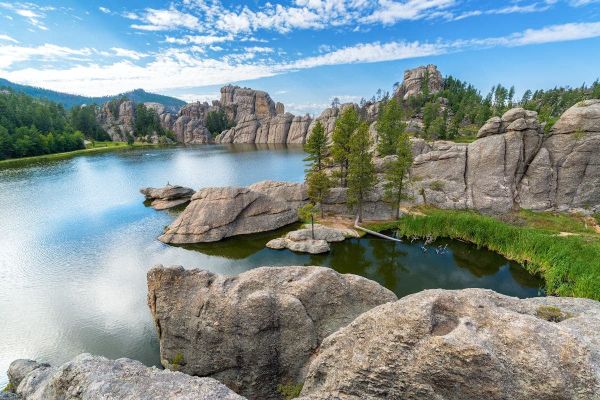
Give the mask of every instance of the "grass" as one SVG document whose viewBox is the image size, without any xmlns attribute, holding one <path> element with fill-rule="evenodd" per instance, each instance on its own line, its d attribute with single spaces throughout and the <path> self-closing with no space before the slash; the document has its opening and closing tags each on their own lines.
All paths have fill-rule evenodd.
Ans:
<svg viewBox="0 0 600 400">
<path fill-rule="evenodd" d="M 544 319 L 550 322 L 560 322 L 573 316 L 569 313 L 563 312 L 560 308 L 552 306 L 540 306 L 536 311 L 536 315 L 540 318 Z"/>
<path fill-rule="evenodd" d="M 13 392 L 15 388 L 13 387 L 12 383 L 9 382 L 4 388 L 2 391 L 5 392 Z"/>
<path fill-rule="evenodd" d="M 283 397 L 284 400 L 290 400 L 299 397 L 303 387 L 302 383 L 291 383 L 287 384 L 280 384 L 277 388 L 279 392 Z"/>
<path fill-rule="evenodd" d="M 97 142 L 93 145 L 89 145 L 84 149 L 77 150 L 66 152 L 43 155 L 31 157 L 27 157 L 3 160 L 0 161 L 0 168 L 9 167 L 18 167 L 32 163 L 47 161 L 66 159 L 79 155 L 99 153 L 109 151 L 123 150 L 140 147 L 146 147 L 150 146 L 154 147 L 160 145 L 136 142 L 132 145 L 122 142 Z"/>
<path fill-rule="evenodd" d="M 586 226 L 581 217 L 562 214 L 521 212 L 501 220 L 471 211 L 443 210 L 427 207 L 420 207 L 419 211 L 426 215 L 408 215 L 398 221 L 374 225 L 375 230 L 396 229 L 401 236 L 434 237 L 446 237 L 464 240 L 497 252 L 512 260 L 522 263 L 529 272 L 541 275 L 545 280 L 547 294 L 576 297 L 583 297 L 600 300 L 600 235 L 596 234 L 592 228 Z M 559 232 L 571 232 L 571 236 L 563 236 Z"/>
</svg>

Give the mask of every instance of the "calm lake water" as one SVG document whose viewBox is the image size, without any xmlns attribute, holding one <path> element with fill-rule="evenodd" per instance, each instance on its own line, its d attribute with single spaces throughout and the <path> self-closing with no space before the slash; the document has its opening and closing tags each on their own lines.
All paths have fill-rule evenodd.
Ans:
<svg viewBox="0 0 600 400">
<path fill-rule="evenodd" d="M 303 154 L 300 148 L 257 148 L 253 146 L 205 146 L 189 148 L 136 149 L 0 170 L 0 321 L 0 384 L 6 384 L 4 372 L 15 358 L 31 358 L 59 364 L 82 352 L 104 355 L 111 358 L 130 357 L 151 365 L 158 365 L 158 344 L 146 301 L 146 271 L 157 263 L 201 267 L 218 273 L 235 274 L 261 265 L 325 265 L 345 273 L 359 274 L 378 281 L 401 296 L 427 288 L 449 288 L 482 287 L 521 297 L 540 295 L 541 280 L 528 274 L 524 269 L 496 254 L 456 241 L 439 241 L 423 250 L 421 242 L 396 243 L 373 238 L 347 241 L 333 246 L 330 254 L 320 257 L 263 248 L 266 241 L 282 232 L 256 235 L 209 245 L 174 247 L 161 244 L 156 238 L 175 217 L 176 212 L 158 212 L 144 206 L 139 187 L 162 186 L 168 182 L 196 188 L 212 186 L 247 185 L 265 179 L 301 182 L 304 174 Z"/>
</svg>

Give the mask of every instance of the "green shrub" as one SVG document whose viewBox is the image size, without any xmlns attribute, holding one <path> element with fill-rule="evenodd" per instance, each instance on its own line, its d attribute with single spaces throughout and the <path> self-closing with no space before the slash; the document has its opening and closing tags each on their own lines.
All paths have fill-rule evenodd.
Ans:
<svg viewBox="0 0 600 400">
<path fill-rule="evenodd" d="M 562 312 L 560 308 L 552 306 L 540 306 L 536 311 L 536 315 L 540 318 L 544 319 L 551 322 L 560 322 L 571 317 L 571 314 Z"/>
<path fill-rule="evenodd" d="M 2 391 L 5 392 L 13 392 L 15 388 L 13 387 L 12 383 L 9 382 L 4 388 Z"/>
<path fill-rule="evenodd" d="M 432 182 L 431 182 L 429 186 L 431 190 L 439 192 L 443 191 L 444 187 L 444 182 L 437 180 Z"/>
<path fill-rule="evenodd" d="M 177 370 L 179 367 L 185 364 L 184 355 L 180 352 L 178 352 L 173 358 L 170 362 L 170 363 L 173 367 L 173 369 Z"/>
<path fill-rule="evenodd" d="M 598 235 L 581 233 L 569 236 L 561 236 L 555 231 L 530 227 L 523 227 L 511 225 L 493 218 L 470 211 L 441 210 L 431 208 L 426 210 L 427 216 L 405 216 L 395 223 L 401 236 L 438 237 L 446 237 L 464 240 L 497 252 L 512 260 L 522 263 L 532 273 L 542 275 L 545 280 L 547 293 L 563 296 L 582 297 L 600 300 L 600 239 Z"/>
<path fill-rule="evenodd" d="M 300 396 L 303 387 L 303 383 L 290 383 L 286 384 L 280 384 L 277 388 L 280 394 L 283 396 L 284 400 L 290 400 Z"/>
</svg>

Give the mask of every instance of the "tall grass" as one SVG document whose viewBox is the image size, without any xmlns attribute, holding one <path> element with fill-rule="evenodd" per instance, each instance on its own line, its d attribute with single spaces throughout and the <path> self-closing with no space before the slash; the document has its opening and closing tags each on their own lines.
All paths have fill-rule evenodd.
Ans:
<svg viewBox="0 0 600 400">
<path fill-rule="evenodd" d="M 446 237 L 464 240 L 497 252 L 508 258 L 521 263 L 532 273 L 540 274 L 545 280 L 547 293 L 563 296 L 584 297 L 600 300 L 600 241 L 598 236 L 582 234 L 567 236 L 561 236 L 552 230 L 526 226 L 527 227 L 515 226 L 471 211 L 456 211 L 429 209 L 426 216 L 411 215 L 391 224 L 378 226 L 379 229 L 396 228 L 401 236 L 419 236 Z"/>
</svg>

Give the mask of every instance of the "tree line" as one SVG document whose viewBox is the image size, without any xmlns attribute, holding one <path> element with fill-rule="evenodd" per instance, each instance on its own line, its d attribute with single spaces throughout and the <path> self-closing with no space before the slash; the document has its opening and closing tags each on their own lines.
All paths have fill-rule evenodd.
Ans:
<svg viewBox="0 0 600 400">
<path fill-rule="evenodd" d="M 0 90 L 0 159 L 18 158 L 71 151 L 85 148 L 84 140 L 97 141 L 108 141 L 112 139 L 97 121 L 99 106 L 94 104 L 90 105 L 77 106 L 68 111 L 60 104 L 45 100 L 41 100 L 25 94 L 13 92 L 9 90 Z M 135 110 L 134 129 L 133 136 L 129 136 L 128 140 L 131 144 L 136 138 L 141 138 L 156 133 L 160 136 L 165 136 L 175 140 L 174 134 L 164 129 L 156 112 L 142 104 L 137 104 Z M 108 107 L 117 118 L 120 104 L 127 99 L 117 99 L 109 102 Z"/>
<path fill-rule="evenodd" d="M 521 98 L 516 98 L 514 86 L 506 87 L 501 84 L 496 85 L 484 96 L 473 85 L 450 76 L 444 78 L 443 90 L 435 93 L 430 93 L 428 72 L 421 83 L 421 89 L 419 94 L 411 96 L 406 100 L 399 98 L 398 100 L 405 114 L 409 118 L 414 116 L 421 117 L 424 126 L 414 135 L 429 139 L 447 139 L 452 140 L 460 136 L 474 136 L 478 130 L 490 117 L 499 116 L 511 108 L 520 107 L 537 112 L 541 122 L 545 124 L 545 130 L 549 131 L 558 119 L 567 109 L 583 100 L 592 99 L 600 99 L 600 79 L 589 85 L 584 84 L 578 88 L 558 87 L 548 90 L 526 90 Z M 361 100 L 361 106 L 381 101 L 385 103 L 389 100 L 390 94 L 379 89 L 370 101 Z M 400 84 L 396 83 L 392 92 L 397 93 Z"/>
<path fill-rule="evenodd" d="M 393 98 L 384 103 L 378 115 L 376 127 L 378 140 L 374 145 L 369 129 L 369 124 L 361 118 L 357 108 L 353 106 L 345 107 L 336 122 L 330 144 L 321 121 L 317 121 L 308 138 L 305 146 L 307 166 L 306 177 L 308 189 L 309 204 L 300 210 L 302 216 L 311 216 L 319 210 L 323 217 L 323 205 L 330 193 L 331 188 L 335 186 L 347 188 L 347 204 L 349 208 L 356 211 L 359 221 L 363 219 L 364 205 L 378 181 L 373 158 L 375 152 L 386 159 L 383 177 L 384 197 L 390 204 L 395 216 L 398 217 L 400 203 L 403 198 L 403 191 L 412 161 L 412 152 L 409 138 L 403 120 L 403 110 L 397 99 Z"/>
</svg>

